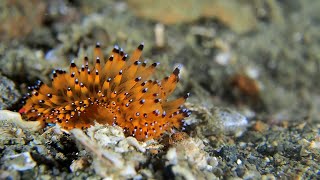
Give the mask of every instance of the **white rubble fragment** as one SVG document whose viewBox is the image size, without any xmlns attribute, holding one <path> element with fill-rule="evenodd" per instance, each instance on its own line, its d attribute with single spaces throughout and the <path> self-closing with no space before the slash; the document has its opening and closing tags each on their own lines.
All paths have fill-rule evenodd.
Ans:
<svg viewBox="0 0 320 180">
<path fill-rule="evenodd" d="M 92 157 L 92 162 L 90 165 L 95 171 L 99 175 L 105 178 L 118 179 L 126 179 L 135 177 L 137 174 L 136 168 L 138 164 L 146 161 L 146 157 L 140 152 L 146 152 L 145 143 L 138 142 L 135 138 L 129 137 L 125 138 L 122 129 L 116 126 L 113 126 L 96 124 L 88 129 L 86 135 L 81 129 L 72 129 L 70 132 L 78 143 L 81 144 L 80 148 L 84 148 Z M 110 141 L 114 139 L 114 142 Z"/>
<path fill-rule="evenodd" d="M 176 148 L 170 148 L 167 153 L 166 156 L 166 160 L 167 158 L 168 162 L 170 165 L 174 165 L 178 163 L 178 159 L 177 155 Z"/>
<path fill-rule="evenodd" d="M 8 168 L 11 169 L 19 171 L 25 171 L 33 168 L 36 166 L 36 162 L 33 159 L 30 154 L 30 152 L 24 152 L 19 154 L 7 156 L 2 159 L 5 163 Z"/>
<path fill-rule="evenodd" d="M 249 125 L 246 117 L 235 111 L 227 109 L 215 109 L 214 114 L 213 116 L 216 121 L 222 125 L 221 128 L 223 128 L 222 131 L 227 135 L 233 135 L 237 137 L 240 137 L 246 130 Z"/>
<path fill-rule="evenodd" d="M 136 140 L 138 139 L 131 137 L 127 137 L 126 140 L 126 142 L 130 145 L 134 147 L 141 152 L 143 153 L 147 150 Z"/>
<path fill-rule="evenodd" d="M 311 141 L 310 146 L 310 148 L 316 149 L 320 149 L 320 142 L 318 141 Z"/>
<path fill-rule="evenodd" d="M 190 170 L 181 166 L 173 166 L 172 169 L 172 171 L 175 173 L 173 174 L 180 175 L 185 179 L 188 180 L 196 180 L 196 179 L 192 173 L 191 174 Z"/>
<path fill-rule="evenodd" d="M 42 128 L 42 123 L 39 121 L 26 121 L 22 120 L 20 113 L 14 112 L 7 110 L 0 110 L 0 121 L 7 121 L 8 123 L 12 123 L 23 129 L 25 129 L 31 131 L 37 131 Z"/>
<path fill-rule="evenodd" d="M 216 55 L 214 61 L 215 59 L 215 62 L 221 65 L 226 66 L 229 64 L 230 64 L 231 58 L 232 56 L 230 52 L 221 52 Z"/>
</svg>

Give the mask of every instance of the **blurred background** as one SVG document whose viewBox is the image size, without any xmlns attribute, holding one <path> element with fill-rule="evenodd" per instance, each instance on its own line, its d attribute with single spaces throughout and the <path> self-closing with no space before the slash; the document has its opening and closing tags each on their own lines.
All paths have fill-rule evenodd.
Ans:
<svg viewBox="0 0 320 180">
<path fill-rule="evenodd" d="M 30 0 L 26 1 L 12 0 L 1 0 L 0 5 L 0 78 L 1 86 L 0 109 L 19 110 L 19 103 L 28 86 L 34 84 L 39 79 L 45 82 L 50 82 L 50 75 L 53 69 L 68 68 L 71 59 L 81 64 L 80 57 L 91 52 L 96 42 L 100 42 L 107 55 L 116 43 L 129 54 L 143 41 L 145 45 L 143 57 L 162 64 L 156 77 L 162 77 L 170 72 L 178 65 L 182 66 L 181 82 L 175 95 L 181 95 L 187 92 L 192 92 L 186 106 L 194 111 L 188 132 L 193 136 L 207 138 L 211 147 L 218 147 L 226 141 L 216 139 L 216 132 L 228 133 L 237 137 L 243 135 L 241 141 L 252 142 L 252 138 L 259 143 L 269 140 L 264 138 L 281 130 L 271 128 L 278 127 L 284 131 L 283 142 L 291 138 L 290 129 L 303 126 L 301 132 L 296 133 L 295 145 L 310 132 L 319 133 L 320 111 L 320 50 L 320 12 L 320 1 L 312 0 L 165 0 L 158 1 L 142 0 L 112 1 L 98 0 L 94 1 L 86 0 Z M 239 117 L 231 113 L 227 115 L 231 118 L 221 117 L 220 108 L 232 109 L 243 116 Z M 320 138 L 312 134 L 308 140 L 319 142 Z M 319 161 L 319 152 L 316 156 Z"/>
</svg>

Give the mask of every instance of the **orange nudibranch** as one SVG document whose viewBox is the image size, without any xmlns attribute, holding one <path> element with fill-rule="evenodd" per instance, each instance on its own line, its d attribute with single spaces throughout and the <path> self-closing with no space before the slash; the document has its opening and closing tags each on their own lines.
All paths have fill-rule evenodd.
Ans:
<svg viewBox="0 0 320 180">
<path fill-rule="evenodd" d="M 144 45 L 142 42 L 130 57 L 124 52 L 122 48 L 115 46 L 108 58 L 105 58 L 98 42 L 93 53 L 95 64 L 91 67 L 89 64 L 89 58 L 85 57 L 83 66 L 79 67 L 72 61 L 68 72 L 61 70 L 55 70 L 53 73 L 52 85 L 47 85 L 39 81 L 37 85 L 31 87 L 32 92 L 27 94 L 25 104 L 19 111 L 24 117 L 31 121 L 40 121 L 44 123 L 52 123 L 59 124 L 63 129 L 84 128 L 90 127 L 95 121 L 101 124 L 117 125 L 123 128 L 124 133 L 128 136 L 133 136 L 142 141 L 153 138 L 158 139 L 165 132 L 175 128 L 181 128 L 184 118 L 190 115 L 190 111 L 182 106 L 188 97 L 189 93 L 184 96 L 174 100 L 169 101 L 168 96 L 174 91 L 179 80 L 180 69 L 176 68 L 171 75 L 160 80 L 149 80 L 159 63 L 154 63 L 148 66 L 146 62 L 141 62 L 140 59 Z"/>
</svg>

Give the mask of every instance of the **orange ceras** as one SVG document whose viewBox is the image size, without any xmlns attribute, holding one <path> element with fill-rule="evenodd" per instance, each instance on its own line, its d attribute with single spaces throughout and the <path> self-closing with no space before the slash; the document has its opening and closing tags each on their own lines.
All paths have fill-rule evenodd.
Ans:
<svg viewBox="0 0 320 180">
<path fill-rule="evenodd" d="M 26 103 L 19 111 L 23 116 L 32 121 L 39 121 L 43 122 L 43 127 L 47 123 L 55 123 L 60 125 L 63 129 L 82 128 L 87 128 L 94 124 L 94 121 L 103 124 L 117 125 L 121 127 L 127 136 L 133 136 L 142 141 L 153 138 L 157 139 L 166 131 L 176 128 L 180 128 L 184 118 L 190 115 L 190 111 L 182 106 L 189 95 L 189 93 L 183 97 L 170 101 L 167 100 L 168 96 L 173 92 L 179 79 L 180 68 L 176 68 L 171 75 L 161 80 L 149 80 L 149 78 L 154 72 L 159 63 L 154 63 L 149 66 L 144 62 L 139 61 L 144 46 L 142 42 L 130 57 L 118 46 L 114 47 L 109 58 L 105 59 L 98 42 L 93 52 L 95 63 L 94 67 L 90 67 L 88 63 L 89 59 L 85 56 L 84 63 L 79 69 L 73 61 L 71 61 L 69 73 L 62 70 L 54 70 L 53 75 L 52 84 L 49 86 L 39 81 L 38 84 L 32 87 L 32 92 L 27 94 L 27 99 Z"/>
</svg>

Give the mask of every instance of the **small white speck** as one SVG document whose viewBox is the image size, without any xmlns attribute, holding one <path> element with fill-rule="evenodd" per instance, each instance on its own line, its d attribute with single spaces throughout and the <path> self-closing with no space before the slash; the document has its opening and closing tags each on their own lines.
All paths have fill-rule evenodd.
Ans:
<svg viewBox="0 0 320 180">
<path fill-rule="evenodd" d="M 218 54 L 217 54 L 215 58 L 215 62 L 221 65 L 225 66 L 229 64 L 230 62 L 231 57 L 231 53 L 229 52 L 222 52 Z"/>
</svg>

